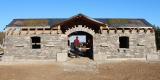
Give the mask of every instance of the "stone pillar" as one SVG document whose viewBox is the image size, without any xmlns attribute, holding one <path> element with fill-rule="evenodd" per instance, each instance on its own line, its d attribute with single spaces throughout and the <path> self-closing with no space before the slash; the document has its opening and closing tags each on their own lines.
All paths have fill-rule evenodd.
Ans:
<svg viewBox="0 0 160 80">
<path fill-rule="evenodd" d="M 160 55 L 156 54 L 147 54 L 146 58 L 148 62 L 149 61 L 160 61 Z"/>
<path fill-rule="evenodd" d="M 45 32 L 45 28 L 43 28 L 42 34 L 46 33 Z"/>
<path fill-rule="evenodd" d="M 60 24 L 59 26 L 58 24 L 58 34 L 61 34 L 62 33 L 61 28 Z"/>
<path fill-rule="evenodd" d="M 15 28 L 13 28 L 11 32 L 11 35 L 13 35 L 15 30 L 17 29 Z"/>
<path fill-rule="evenodd" d="M 106 54 L 105 54 L 97 53 L 99 54 L 94 54 L 94 60 L 97 61 L 105 61 L 107 58 Z"/>
<path fill-rule="evenodd" d="M 37 34 L 37 28 L 35 28 L 35 30 L 34 34 Z"/>
<path fill-rule="evenodd" d="M 57 62 L 63 62 L 68 60 L 68 54 L 66 53 L 57 53 Z"/>
<path fill-rule="evenodd" d="M 103 33 L 103 26 L 100 26 L 100 32 Z"/>
<path fill-rule="evenodd" d="M 30 27 L 29 29 L 28 27 L 26 35 L 27 33 L 28 35 L 30 31 Z"/>
</svg>

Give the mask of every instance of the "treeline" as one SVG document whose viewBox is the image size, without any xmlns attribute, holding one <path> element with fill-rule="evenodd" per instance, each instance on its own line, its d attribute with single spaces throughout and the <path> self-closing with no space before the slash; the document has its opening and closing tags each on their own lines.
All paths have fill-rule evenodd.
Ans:
<svg viewBox="0 0 160 80">
<path fill-rule="evenodd" d="M 158 26 L 155 27 L 154 25 L 155 34 L 156 44 L 157 50 L 160 50 L 160 27 Z"/>
<path fill-rule="evenodd" d="M 4 43 L 3 42 L 4 36 L 5 38 L 5 33 L 4 32 L 0 32 L 0 44 Z"/>
</svg>

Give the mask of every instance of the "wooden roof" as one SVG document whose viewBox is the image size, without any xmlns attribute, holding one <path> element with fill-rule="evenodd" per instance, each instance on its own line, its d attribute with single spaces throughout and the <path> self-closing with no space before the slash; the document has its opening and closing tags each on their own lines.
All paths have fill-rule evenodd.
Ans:
<svg viewBox="0 0 160 80">
<path fill-rule="evenodd" d="M 87 24 L 89 23 L 93 25 L 98 25 L 98 26 L 105 26 L 105 23 L 98 21 L 98 20 L 89 17 L 82 14 L 79 14 L 65 20 L 61 22 L 53 25 L 53 26 L 56 26 L 56 25 L 69 25 L 69 24 L 73 24 L 74 25 L 75 24 L 75 25 L 83 25 L 83 24 L 85 25 L 85 24 Z M 84 23 L 86 23 L 84 24 Z"/>
<path fill-rule="evenodd" d="M 49 26 L 53 27 L 55 25 L 63 25 L 68 23 L 69 22 L 73 21 L 77 19 L 82 20 L 98 25 L 108 25 L 109 27 L 113 27 L 117 28 L 122 27 L 152 27 L 152 26 L 149 22 L 144 19 L 139 19 L 123 18 L 91 18 L 82 14 L 79 14 L 72 17 L 68 18 L 53 18 L 37 19 L 13 19 L 13 20 L 9 25 L 8 23 L 7 27 L 25 27 L 23 26 L 27 27 L 40 26 Z"/>
</svg>

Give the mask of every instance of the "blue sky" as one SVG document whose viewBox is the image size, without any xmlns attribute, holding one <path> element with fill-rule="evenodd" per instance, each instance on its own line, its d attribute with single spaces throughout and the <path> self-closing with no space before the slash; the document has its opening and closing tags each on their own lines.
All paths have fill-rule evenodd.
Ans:
<svg viewBox="0 0 160 80">
<path fill-rule="evenodd" d="M 3 31 L 5 25 L 9 24 L 10 21 L 15 18 L 61 18 L 65 17 L 64 18 L 70 17 L 79 13 L 82 13 L 86 15 L 91 17 L 106 18 L 143 18 L 147 20 L 152 24 L 154 24 L 160 26 L 160 0 L 1 0 L 0 3 L 0 31 Z"/>
</svg>

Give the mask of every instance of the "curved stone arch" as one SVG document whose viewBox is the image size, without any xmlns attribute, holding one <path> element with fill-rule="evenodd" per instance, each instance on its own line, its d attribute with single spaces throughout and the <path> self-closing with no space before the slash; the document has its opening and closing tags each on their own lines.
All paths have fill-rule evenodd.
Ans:
<svg viewBox="0 0 160 80">
<path fill-rule="evenodd" d="M 78 25 L 78 27 L 74 27 L 66 31 L 65 34 L 68 35 L 74 32 L 81 31 L 88 33 L 93 36 L 94 36 L 95 33 L 94 30 L 91 29 L 85 26 L 84 28 L 82 25 Z"/>
</svg>

